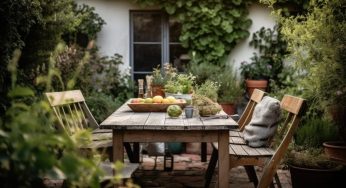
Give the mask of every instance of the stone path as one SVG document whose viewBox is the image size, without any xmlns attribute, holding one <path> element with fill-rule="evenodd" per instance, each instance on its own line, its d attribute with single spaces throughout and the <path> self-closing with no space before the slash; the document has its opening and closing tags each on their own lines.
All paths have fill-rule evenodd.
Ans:
<svg viewBox="0 0 346 188">
<path fill-rule="evenodd" d="M 180 188 L 184 187 L 191 188 L 198 188 L 204 186 L 204 176 L 208 163 L 200 162 L 200 156 L 196 154 L 182 154 L 178 155 L 174 155 L 174 170 L 170 172 L 163 171 L 163 157 L 157 157 L 157 164 L 155 169 L 155 157 L 148 157 L 147 155 L 143 155 L 142 161 L 140 169 L 136 171 L 134 175 L 134 179 L 137 184 L 144 188 L 158 187 L 173 188 Z M 229 175 L 230 183 L 229 187 L 246 188 L 251 188 L 255 186 L 249 181 L 247 176 L 243 167 L 238 167 L 231 170 Z M 283 188 L 291 188 L 290 173 L 286 170 L 278 170 L 278 174 Z M 214 176 L 210 187 L 215 187 L 216 176 Z M 258 175 L 261 173 L 261 169 L 257 168 Z"/>
</svg>

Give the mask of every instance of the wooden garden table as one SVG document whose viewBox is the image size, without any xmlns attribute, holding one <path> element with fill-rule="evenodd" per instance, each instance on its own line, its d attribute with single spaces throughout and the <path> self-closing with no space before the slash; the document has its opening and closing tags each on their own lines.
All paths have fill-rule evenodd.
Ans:
<svg viewBox="0 0 346 188">
<path fill-rule="evenodd" d="M 219 187 L 228 187 L 229 159 L 229 150 L 228 146 L 229 142 L 229 130 L 239 127 L 238 125 L 232 118 L 224 119 L 210 119 L 206 120 L 199 117 L 195 117 L 188 119 L 185 118 L 184 113 L 178 118 L 171 118 L 164 112 L 133 112 L 125 103 L 117 110 L 107 118 L 99 125 L 101 129 L 113 129 L 113 154 L 114 160 L 124 161 L 124 151 L 123 142 L 130 142 L 136 143 L 145 142 L 218 142 L 218 159 L 219 163 L 218 174 L 219 174 L 218 179 Z M 139 162 L 139 147 L 137 144 L 134 149 L 136 152 L 136 157 Z"/>
</svg>

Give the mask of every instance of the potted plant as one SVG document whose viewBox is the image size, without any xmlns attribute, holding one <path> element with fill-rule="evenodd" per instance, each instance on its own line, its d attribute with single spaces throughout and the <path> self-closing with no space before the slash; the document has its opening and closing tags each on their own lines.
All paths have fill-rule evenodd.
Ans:
<svg viewBox="0 0 346 188">
<path fill-rule="evenodd" d="M 237 77 L 237 73 L 233 69 L 231 66 L 226 66 L 226 67 L 223 72 L 219 73 L 217 77 L 219 82 L 218 98 L 218 102 L 222 107 L 225 113 L 229 115 L 233 115 L 235 112 L 237 102 L 240 100 L 242 93 L 243 95 L 243 90 L 239 83 L 239 81 Z"/>
<path fill-rule="evenodd" d="M 259 50 L 259 54 L 254 52 L 254 56 L 251 59 L 251 64 L 245 61 L 241 63 L 240 70 L 241 68 L 241 74 L 245 80 L 248 95 L 251 96 L 252 92 L 255 88 L 265 90 L 268 88 L 268 82 L 271 80 L 275 80 L 275 84 L 279 85 L 281 84 L 279 75 L 283 69 L 283 60 L 286 53 L 287 55 L 286 46 L 286 42 L 281 38 L 277 25 L 272 29 L 263 27 L 258 31 L 254 33 L 250 45 Z"/>
<path fill-rule="evenodd" d="M 191 95 L 193 92 L 193 87 L 195 79 L 195 76 L 190 73 L 188 74 L 177 74 L 173 77 L 170 78 L 167 82 L 164 87 L 166 97 L 167 96 L 173 96 L 176 98 L 180 98 L 188 100 L 191 100 Z"/>
<path fill-rule="evenodd" d="M 221 111 L 221 107 L 217 102 L 218 96 L 219 84 L 216 82 L 210 80 L 206 80 L 206 82 L 202 84 L 195 87 L 195 92 L 192 97 L 192 102 L 196 109 L 198 109 L 198 112 L 200 116 L 209 116 L 214 115 Z"/>
<path fill-rule="evenodd" d="M 176 75 L 176 70 L 175 68 L 171 66 L 171 64 L 166 63 L 164 66 L 164 71 L 162 72 L 159 65 L 155 68 L 153 69 L 152 76 L 151 84 L 152 96 L 154 96 L 158 95 L 164 97 L 165 97 L 165 93 L 164 89 L 166 82 Z"/>
<path fill-rule="evenodd" d="M 332 125 L 330 121 L 321 118 L 311 117 L 303 122 L 300 128 L 298 128 L 294 137 L 294 142 L 291 146 L 291 148 L 286 157 L 286 163 L 289 167 L 291 175 L 292 187 L 333 187 L 340 183 L 340 179 L 345 173 L 342 165 L 330 160 L 323 152 L 322 143 L 327 140 L 334 138 L 337 133 L 336 127 Z"/>
</svg>

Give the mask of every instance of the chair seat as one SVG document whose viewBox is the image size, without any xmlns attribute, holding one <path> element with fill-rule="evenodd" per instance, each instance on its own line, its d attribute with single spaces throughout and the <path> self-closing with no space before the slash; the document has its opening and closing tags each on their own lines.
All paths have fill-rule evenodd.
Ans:
<svg viewBox="0 0 346 188">
<path fill-rule="evenodd" d="M 245 140 L 241 137 L 236 137 L 230 136 L 229 139 L 229 143 L 232 144 L 242 145 L 246 145 L 246 144 Z"/>
<path fill-rule="evenodd" d="M 96 128 L 98 129 L 94 129 L 92 132 L 93 134 L 102 133 L 112 133 L 112 130 L 110 129 L 102 129 Z"/>
<path fill-rule="evenodd" d="M 250 147 L 247 145 L 229 144 L 229 153 L 230 155 L 234 155 L 237 157 L 269 157 L 275 154 L 275 150 L 267 147 L 254 148 Z M 214 146 L 217 150 L 218 149 L 218 145 L 217 143 L 213 143 L 213 148 Z"/>
<path fill-rule="evenodd" d="M 92 133 L 92 139 L 93 141 L 106 140 L 112 140 L 112 133 Z"/>
</svg>

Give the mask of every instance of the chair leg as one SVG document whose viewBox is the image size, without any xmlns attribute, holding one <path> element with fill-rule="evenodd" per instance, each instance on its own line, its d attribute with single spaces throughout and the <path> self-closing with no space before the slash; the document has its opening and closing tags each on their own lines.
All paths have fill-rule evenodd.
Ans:
<svg viewBox="0 0 346 188">
<path fill-rule="evenodd" d="M 130 162 L 133 163 L 138 163 L 138 161 L 136 162 L 135 160 L 134 153 L 131 147 L 130 143 L 126 142 L 122 145 L 124 145 L 126 152 L 128 156 Z"/>
<path fill-rule="evenodd" d="M 254 166 L 250 165 L 245 165 L 244 167 L 246 171 L 248 177 L 251 182 L 253 182 L 254 186 L 257 187 L 258 183 L 258 179 L 256 174 Z"/>
<path fill-rule="evenodd" d="M 201 162 L 206 162 L 207 160 L 207 143 L 206 142 L 202 142 L 201 145 Z"/>
<path fill-rule="evenodd" d="M 211 156 L 205 176 L 205 183 L 204 187 L 207 188 L 209 187 L 213 174 L 215 170 L 218 158 L 218 153 L 217 149 L 213 148 L 213 150 Z"/>
<path fill-rule="evenodd" d="M 282 188 L 282 187 L 279 177 L 277 173 L 275 173 L 275 177 L 274 175 L 275 181 L 276 183 L 278 188 Z"/>
</svg>

